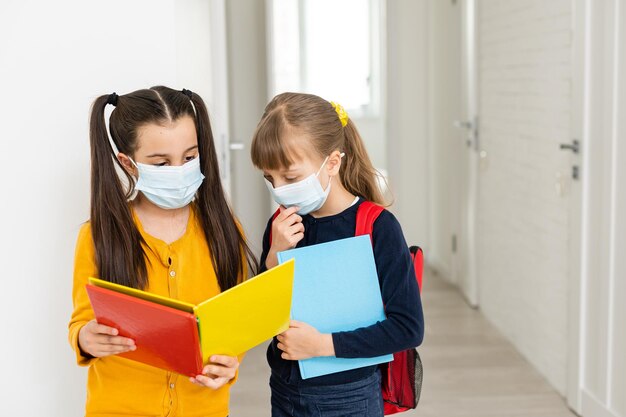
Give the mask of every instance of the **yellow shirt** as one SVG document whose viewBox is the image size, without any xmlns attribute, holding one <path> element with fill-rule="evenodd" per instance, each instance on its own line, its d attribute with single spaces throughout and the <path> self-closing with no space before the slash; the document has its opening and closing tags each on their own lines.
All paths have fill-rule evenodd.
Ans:
<svg viewBox="0 0 626 417">
<path fill-rule="evenodd" d="M 116 356 L 89 358 L 83 356 L 78 347 L 78 334 L 83 325 L 95 318 L 85 287 L 89 276 L 98 276 L 90 223 L 85 223 L 79 232 L 75 256 L 73 295 L 74 310 L 69 325 L 69 341 L 76 353 L 77 363 L 82 366 L 89 366 L 87 388 L 86 416 L 93 417 L 120 416 L 144 416 L 223 417 L 228 416 L 229 390 L 236 378 L 220 389 L 214 390 L 192 384 L 187 377 Z M 147 234 L 136 215 L 134 219 L 141 234 L 151 250 L 147 250 L 148 291 L 195 304 L 217 295 L 220 291 L 204 234 L 192 208 L 185 234 L 178 240 L 168 245 L 163 241 Z"/>
</svg>

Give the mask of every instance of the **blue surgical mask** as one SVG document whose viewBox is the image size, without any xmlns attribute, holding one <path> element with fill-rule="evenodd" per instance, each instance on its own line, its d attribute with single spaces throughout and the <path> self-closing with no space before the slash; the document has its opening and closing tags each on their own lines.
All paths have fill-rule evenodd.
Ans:
<svg viewBox="0 0 626 417">
<path fill-rule="evenodd" d="M 189 204 L 194 198 L 197 191 L 205 178 L 200 169 L 200 158 L 198 157 L 180 166 L 157 166 L 139 163 L 136 163 L 131 159 L 133 163 L 138 169 L 139 174 L 135 189 L 142 192 L 145 197 L 160 208 L 167 209 L 174 209 L 181 208 Z"/>
<path fill-rule="evenodd" d="M 272 183 L 265 179 L 266 184 L 276 203 L 287 208 L 295 206 L 299 207 L 298 214 L 303 215 L 319 210 L 324 204 L 327 199 L 330 192 L 332 176 L 329 180 L 326 189 L 323 189 L 318 179 L 319 174 L 329 158 L 327 156 L 323 163 L 317 172 L 298 182 L 282 186 L 275 188 Z M 342 152 L 341 157 L 345 156 Z"/>
</svg>

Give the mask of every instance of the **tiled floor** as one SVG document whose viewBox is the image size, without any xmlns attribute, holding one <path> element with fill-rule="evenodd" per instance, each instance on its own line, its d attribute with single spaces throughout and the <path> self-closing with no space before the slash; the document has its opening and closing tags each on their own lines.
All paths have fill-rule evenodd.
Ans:
<svg viewBox="0 0 626 417">
<path fill-rule="evenodd" d="M 453 287 L 434 276 L 426 276 L 423 296 L 426 316 L 426 332 L 425 343 L 419 349 L 424 365 L 424 386 L 417 410 L 398 415 L 406 417 L 572 417 L 562 398 L 547 383 L 517 352 L 479 312 L 468 307 Z M 265 361 L 265 344 L 248 353 L 242 366 L 240 379 L 232 390 L 231 417 L 270 417 L 268 380 L 269 370 Z"/>
</svg>

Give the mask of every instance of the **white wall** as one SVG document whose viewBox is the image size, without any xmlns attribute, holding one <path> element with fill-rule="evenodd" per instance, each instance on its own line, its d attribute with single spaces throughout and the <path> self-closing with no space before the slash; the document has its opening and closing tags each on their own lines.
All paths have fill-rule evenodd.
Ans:
<svg viewBox="0 0 626 417">
<path fill-rule="evenodd" d="M 488 154 L 487 167 L 481 174 L 478 201 L 478 270 L 480 293 L 480 307 L 486 316 L 549 381 L 561 393 L 565 392 L 567 369 L 567 328 L 569 217 L 570 200 L 566 191 L 559 196 L 555 186 L 557 174 L 569 179 L 571 167 L 570 154 L 559 150 L 559 144 L 570 142 L 571 72 L 571 2 L 567 0 L 542 1 L 520 0 L 514 2 L 483 0 L 478 2 L 479 102 L 482 147 Z"/>
<path fill-rule="evenodd" d="M 0 174 L 2 189 L 1 242 L 3 257 L 3 300 L 0 304 L 3 335 L 0 358 L 3 375 L 0 385 L 3 401 L 1 414 L 9 416 L 49 416 L 70 417 L 84 415 L 86 369 L 77 368 L 67 340 L 67 325 L 71 311 L 71 293 L 74 244 L 80 224 L 89 218 L 89 167 L 88 116 L 90 104 L 96 96 L 115 91 L 119 94 L 161 83 L 177 88 L 187 87 L 204 95 L 210 94 L 210 74 L 205 56 L 208 32 L 203 17 L 209 3 L 199 0 L 179 5 L 173 0 L 159 0 L 90 2 L 66 1 L 2 1 L 0 8 L 0 81 L 2 96 L 0 100 L 0 139 L 3 155 Z"/>
<path fill-rule="evenodd" d="M 425 250 L 425 259 L 429 257 L 429 208 L 428 181 L 429 170 L 428 125 L 428 66 L 426 65 L 428 54 L 428 2 L 408 0 L 396 0 L 385 3 L 387 7 L 386 72 L 386 137 L 388 149 L 387 162 L 390 186 L 396 201 L 392 209 L 399 219 L 408 243 L 422 246 Z"/>
<path fill-rule="evenodd" d="M 252 248 L 259 254 L 261 250 L 261 239 L 270 214 L 270 203 L 269 194 L 263 180 L 263 176 L 251 163 L 250 150 L 253 134 L 266 106 L 269 101 L 267 90 L 266 29 L 265 2 L 261 0 L 228 0 L 226 4 L 228 43 L 229 88 L 231 127 L 231 141 L 243 143 L 245 149 L 231 153 L 232 195 L 235 210 L 243 225 Z"/>
<path fill-rule="evenodd" d="M 381 170 L 387 170 L 387 139 L 385 133 L 385 126 L 384 122 L 385 116 L 382 112 L 374 117 L 353 117 L 352 119 L 356 126 L 365 144 L 369 156 L 376 169 Z"/>
<path fill-rule="evenodd" d="M 586 417 L 626 417 L 626 304 L 623 299 L 626 294 L 626 260 L 623 254 L 626 249 L 626 77 L 626 4 L 622 1 L 611 0 L 601 1 L 582 0 L 576 2 L 585 12 L 587 29 L 585 90 L 586 96 L 583 141 L 583 155 L 585 162 L 583 221 L 582 274 L 581 297 L 582 303 L 580 340 L 581 348 L 579 385 L 581 392 L 582 414 Z"/>
</svg>

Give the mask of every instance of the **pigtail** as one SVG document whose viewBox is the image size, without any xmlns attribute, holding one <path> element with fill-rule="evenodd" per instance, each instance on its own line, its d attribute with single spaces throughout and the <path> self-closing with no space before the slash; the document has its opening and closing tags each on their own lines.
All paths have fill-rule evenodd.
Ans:
<svg viewBox="0 0 626 417">
<path fill-rule="evenodd" d="M 133 221 L 131 212 L 127 202 L 128 196 L 119 178 L 116 168 L 117 159 L 113 152 L 107 133 L 104 112 L 110 96 L 104 95 L 96 99 L 93 105 L 90 120 L 91 174 L 91 227 L 95 250 L 95 260 L 100 278 L 131 287 L 145 289 L 147 282 L 146 262 L 142 244 L 143 240 Z M 129 173 L 123 170 L 131 184 L 133 180 Z"/>
<path fill-rule="evenodd" d="M 383 177 L 374 167 L 369 157 L 362 139 L 355 126 L 352 120 L 347 120 L 347 124 L 343 127 L 344 141 L 343 151 L 346 155 L 340 169 L 340 174 L 341 180 L 345 188 L 352 194 L 363 197 L 367 200 L 384 206 L 388 205 L 382 194 L 378 179 Z"/>
<path fill-rule="evenodd" d="M 220 176 L 218 160 L 206 105 L 200 96 L 188 90 L 182 92 L 189 97 L 194 107 L 201 168 L 206 178 L 198 190 L 196 205 L 205 236 L 212 258 L 220 289 L 224 291 L 240 283 L 240 278 L 245 279 L 246 269 L 253 275 L 258 271 L 258 262 L 246 241 L 244 236 L 226 199 Z"/>
</svg>

